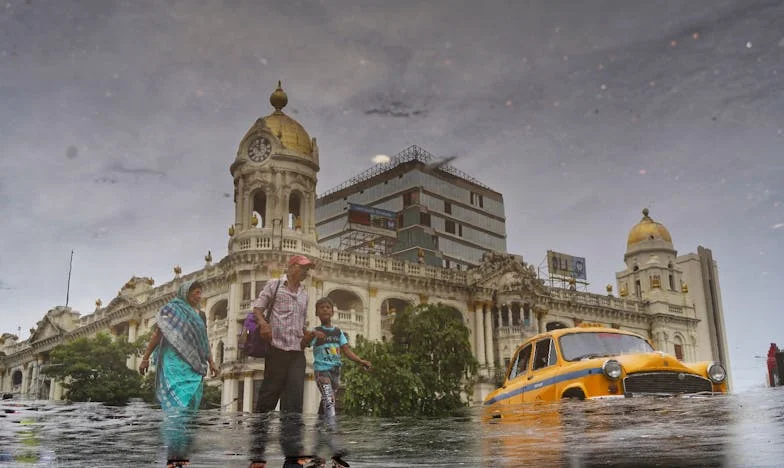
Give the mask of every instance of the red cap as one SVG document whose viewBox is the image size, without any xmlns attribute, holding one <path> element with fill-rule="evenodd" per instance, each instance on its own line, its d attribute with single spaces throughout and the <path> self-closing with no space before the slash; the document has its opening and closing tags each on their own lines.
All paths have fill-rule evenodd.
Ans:
<svg viewBox="0 0 784 468">
<path fill-rule="evenodd" d="M 295 255 L 290 258 L 288 262 L 289 266 L 297 264 L 297 265 L 308 266 L 314 266 L 310 259 L 305 256 L 299 255 Z"/>
</svg>

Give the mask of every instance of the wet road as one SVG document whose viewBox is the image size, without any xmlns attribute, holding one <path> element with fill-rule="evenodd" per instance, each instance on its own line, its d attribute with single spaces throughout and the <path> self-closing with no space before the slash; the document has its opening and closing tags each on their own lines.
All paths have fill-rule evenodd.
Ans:
<svg viewBox="0 0 784 468">
<path fill-rule="evenodd" d="M 773 389 L 759 389 L 719 398 L 636 399 L 513 407 L 500 419 L 484 420 L 482 408 L 471 408 L 464 416 L 438 419 L 400 419 L 347 418 L 341 423 L 352 454 L 347 459 L 355 467 L 417 467 L 624 466 L 733 466 L 765 467 L 784 466 L 784 387 Z M 22 405 L 0 401 L 0 466 L 164 466 L 165 453 L 159 437 L 160 412 L 141 403 L 119 409 L 96 404 L 53 405 L 46 403 Z M 250 439 L 248 415 L 222 415 L 215 411 L 204 411 L 199 415 L 196 428 L 196 447 L 191 455 L 192 466 L 232 467 L 247 466 L 247 451 Z M 270 466 L 283 465 L 278 444 L 271 444 Z M 313 443 L 313 419 L 308 419 L 307 445 Z"/>
</svg>

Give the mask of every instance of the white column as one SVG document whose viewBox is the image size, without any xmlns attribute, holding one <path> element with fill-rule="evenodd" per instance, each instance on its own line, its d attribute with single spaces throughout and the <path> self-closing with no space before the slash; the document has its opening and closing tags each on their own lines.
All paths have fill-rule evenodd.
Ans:
<svg viewBox="0 0 784 468">
<path fill-rule="evenodd" d="M 236 395 L 237 393 L 237 379 L 230 377 L 226 377 L 223 382 L 222 401 L 222 412 L 232 413 L 237 411 Z"/>
<path fill-rule="evenodd" d="M 137 336 L 138 328 L 138 322 L 134 320 L 130 320 L 128 323 L 128 342 L 132 343 L 136 340 Z M 126 365 L 131 369 L 136 369 L 137 363 L 137 355 L 131 355 L 127 358 Z"/>
<path fill-rule="evenodd" d="M 486 357 L 485 343 L 484 336 L 485 332 L 484 327 L 484 317 L 483 304 L 479 303 L 475 303 L 475 317 L 474 332 L 476 344 L 476 350 L 475 354 L 477 358 L 479 366 L 485 366 L 487 362 Z"/>
<path fill-rule="evenodd" d="M 54 381 L 52 385 L 53 385 L 54 391 L 53 395 L 53 399 L 58 401 L 63 399 L 63 390 L 62 383 L 59 381 Z"/>
<path fill-rule="evenodd" d="M 494 367 L 495 363 L 493 345 L 493 329 L 492 310 L 490 310 L 488 314 L 487 320 L 485 320 L 485 345 L 487 360 L 487 365 L 490 367 Z"/>
<path fill-rule="evenodd" d="M 227 323 L 228 327 L 226 340 L 224 348 L 224 361 L 236 361 L 238 356 L 237 349 L 238 344 L 237 341 L 239 329 L 238 320 L 240 317 L 241 288 L 239 286 L 239 275 L 235 280 L 230 283 L 229 288 L 229 296 L 227 318 Z"/>
<path fill-rule="evenodd" d="M 249 413 L 253 412 L 253 379 L 252 374 L 248 374 L 244 376 L 243 384 L 244 382 L 243 401 L 243 411 Z"/>
<path fill-rule="evenodd" d="M 378 292 L 377 288 L 369 287 L 368 304 L 365 315 L 365 321 L 366 321 L 364 334 L 366 339 L 373 340 L 380 340 L 381 338 L 380 313 L 381 315 L 380 304 L 377 297 Z"/>
<path fill-rule="evenodd" d="M 56 387 L 54 378 L 50 380 L 50 385 L 48 399 L 51 400 L 55 400 L 55 393 Z"/>
<path fill-rule="evenodd" d="M 28 391 L 28 386 L 29 382 L 28 375 L 29 369 L 26 367 L 33 365 L 29 362 L 28 365 L 22 368 L 22 376 L 23 376 L 20 390 L 22 399 L 26 399 Z"/>
</svg>

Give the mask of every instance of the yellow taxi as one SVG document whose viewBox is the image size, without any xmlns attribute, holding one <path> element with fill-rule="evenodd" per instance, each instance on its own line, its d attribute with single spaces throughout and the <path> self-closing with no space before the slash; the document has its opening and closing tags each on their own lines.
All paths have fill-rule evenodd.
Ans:
<svg viewBox="0 0 784 468">
<path fill-rule="evenodd" d="M 560 329 L 537 335 L 523 343 L 515 352 L 507 370 L 503 385 L 489 394 L 483 403 L 491 407 L 541 401 L 555 401 L 565 398 L 585 399 L 612 398 L 651 395 L 718 394 L 727 392 L 726 371 L 719 362 L 683 363 L 674 356 L 657 351 L 648 340 L 634 333 L 593 324 L 587 324 L 577 327 Z"/>
</svg>

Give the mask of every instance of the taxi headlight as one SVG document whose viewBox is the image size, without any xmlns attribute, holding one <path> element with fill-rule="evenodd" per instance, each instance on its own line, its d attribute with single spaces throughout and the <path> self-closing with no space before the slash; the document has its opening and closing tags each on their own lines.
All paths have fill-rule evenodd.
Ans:
<svg viewBox="0 0 784 468">
<path fill-rule="evenodd" d="M 622 374 L 622 366 L 617 360 L 611 359 L 604 362 L 602 369 L 606 377 L 612 380 L 616 380 L 620 378 Z"/>
<path fill-rule="evenodd" d="M 713 362 L 708 365 L 707 369 L 707 373 L 710 380 L 715 383 L 722 383 L 726 378 L 726 371 L 721 364 L 716 362 Z"/>
</svg>

